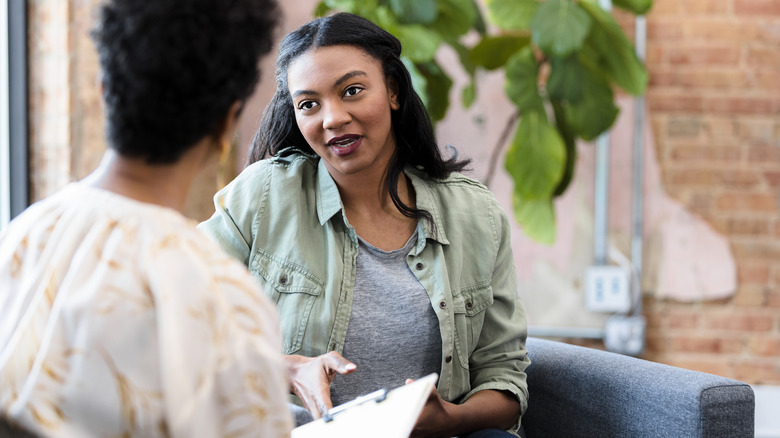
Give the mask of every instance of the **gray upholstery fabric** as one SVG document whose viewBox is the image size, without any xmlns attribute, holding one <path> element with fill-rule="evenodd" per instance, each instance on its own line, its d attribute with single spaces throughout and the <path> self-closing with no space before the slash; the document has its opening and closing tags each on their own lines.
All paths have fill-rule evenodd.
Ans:
<svg viewBox="0 0 780 438">
<path fill-rule="evenodd" d="M 523 417 L 522 423 L 527 438 L 584 437 L 730 437 L 753 437 L 755 402 L 752 388 L 745 383 L 708 374 L 664 365 L 622 355 L 545 340 L 528 338 L 527 347 L 532 363 L 527 370 L 530 397 L 528 410 Z"/>
</svg>

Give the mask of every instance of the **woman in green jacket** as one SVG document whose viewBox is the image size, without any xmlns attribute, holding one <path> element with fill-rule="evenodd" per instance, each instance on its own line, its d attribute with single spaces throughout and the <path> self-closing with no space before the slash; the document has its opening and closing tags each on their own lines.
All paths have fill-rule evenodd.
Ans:
<svg viewBox="0 0 780 438">
<path fill-rule="evenodd" d="M 379 388 L 391 388 L 432 372 L 439 373 L 438 389 L 428 399 L 413 436 L 455 436 L 477 431 L 485 436 L 517 435 L 528 398 L 524 369 L 530 364 L 525 351 L 526 323 L 523 306 L 518 299 L 508 220 L 492 194 L 482 184 L 458 174 L 469 162 L 442 158 L 427 113 L 400 58 L 401 44 L 397 39 L 366 19 L 344 13 L 314 20 L 284 37 L 277 61 L 277 89 L 251 147 L 248 167 L 227 187 L 215 195 L 216 213 L 199 227 L 216 237 L 225 250 L 248 265 L 280 310 L 284 350 L 290 369 L 292 390 L 316 419 L 332 406 Z"/>
</svg>

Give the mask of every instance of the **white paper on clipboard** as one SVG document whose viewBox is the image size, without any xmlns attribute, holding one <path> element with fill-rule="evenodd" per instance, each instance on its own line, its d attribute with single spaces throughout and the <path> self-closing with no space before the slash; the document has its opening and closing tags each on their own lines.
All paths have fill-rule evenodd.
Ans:
<svg viewBox="0 0 780 438">
<path fill-rule="evenodd" d="M 388 392 L 381 402 L 371 401 L 360 403 L 342 410 L 333 416 L 331 421 L 327 422 L 321 419 L 303 425 L 292 430 L 291 438 L 339 438 L 362 437 L 397 438 L 408 438 L 439 376 L 435 373 L 416 380 L 409 384 L 394 389 Z"/>
</svg>

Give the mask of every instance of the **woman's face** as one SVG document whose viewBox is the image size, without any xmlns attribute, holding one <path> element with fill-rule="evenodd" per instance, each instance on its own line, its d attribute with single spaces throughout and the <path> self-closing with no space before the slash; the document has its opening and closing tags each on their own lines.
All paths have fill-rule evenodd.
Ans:
<svg viewBox="0 0 780 438">
<path fill-rule="evenodd" d="M 357 47 L 342 45 L 323 47 L 309 50 L 294 60 L 288 68 L 288 86 L 295 110 L 297 124 L 304 137 L 313 150 L 323 159 L 329 172 L 337 181 L 347 175 L 370 175 L 383 176 L 396 147 L 391 124 L 391 110 L 398 109 L 397 96 L 385 79 L 381 63 Z"/>
</svg>

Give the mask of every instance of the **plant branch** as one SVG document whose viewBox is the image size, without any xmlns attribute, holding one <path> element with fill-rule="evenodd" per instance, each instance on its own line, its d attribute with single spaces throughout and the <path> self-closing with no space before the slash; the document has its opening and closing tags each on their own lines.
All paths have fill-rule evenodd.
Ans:
<svg viewBox="0 0 780 438">
<path fill-rule="evenodd" d="M 515 110 L 507 121 L 501 134 L 492 150 L 487 173 L 484 180 L 484 184 L 489 187 L 495 172 L 499 157 L 515 123 L 518 119 L 520 115 L 519 110 Z"/>
</svg>

